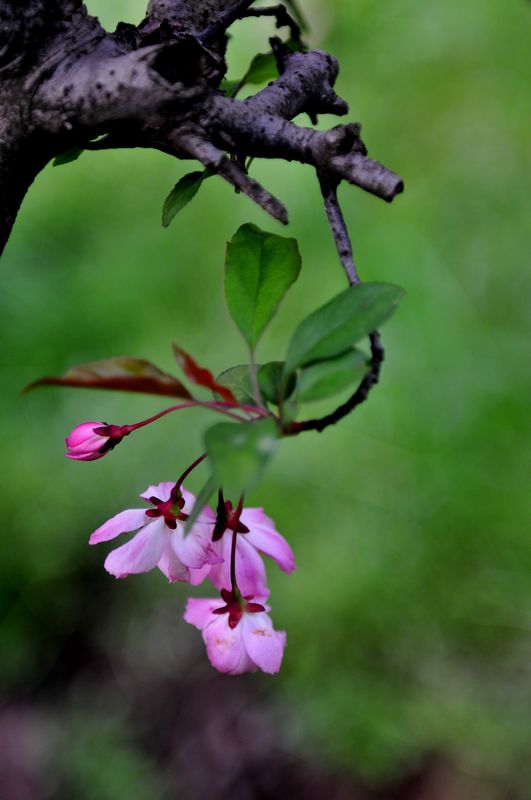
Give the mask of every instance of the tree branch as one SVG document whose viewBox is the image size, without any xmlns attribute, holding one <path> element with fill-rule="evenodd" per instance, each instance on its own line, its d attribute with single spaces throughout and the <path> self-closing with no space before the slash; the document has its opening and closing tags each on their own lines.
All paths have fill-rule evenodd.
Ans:
<svg viewBox="0 0 531 800">
<path fill-rule="evenodd" d="M 256 9 L 249 9 L 242 14 L 242 18 L 254 17 L 258 18 L 263 17 L 274 17 L 277 28 L 288 27 L 290 31 L 290 37 L 296 42 L 300 42 L 301 38 L 301 28 L 289 13 L 285 6 L 281 4 L 268 7 L 263 7 Z"/>
<path fill-rule="evenodd" d="M 284 432 L 288 435 L 293 435 L 312 430 L 319 432 L 336 423 L 352 412 L 355 408 L 366 400 L 371 390 L 379 381 L 381 368 L 385 355 L 378 331 L 374 331 L 369 336 L 371 348 L 371 360 L 369 369 L 354 393 L 348 400 L 329 414 L 321 418 L 315 418 L 299 422 L 293 422 L 286 426 Z M 351 241 L 337 196 L 338 181 L 324 173 L 319 173 L 319 179 L 327 215 L 340 260 L 350 285 L 355 285 L 361 282 L 354 263 Z"/>
<path fill-rule="evenodd" d="M 82 0 L 17 0 L 8 1 L 0 0 L 0 66 L 19 66 L 26 62 L 29 57 L 38 52 L 42 43 L 47 40 L 55 33 L 59 32 L 64 21 L 72 18 L 75 14 L 83 11 Z"/>
<path fill-rule="evenodd" d="M 114 34 L 106 33 L 79 0 L 0 0 L 0 109 L 3 121 L 0 131 L 0 209 L 0 248 L 5 243 L 26 189 L 48 159 L 74 146 L 89 147 L 96 136 L 106 135 L 106 145 L 154 147 L 182 159 L 192 156 L 209 165 L 214 164 L 219 174 L 278 219 L 288 221 L 284 206 L 247 174 L 240 164 L 249 156 L 301 161 L 337 183 L 344 179 L 390 202 L 403 188 L 400 177 L 367 156 L 358 125 L 346 124 L 325 132 L 297 126 L 292 120 L 301 113 L 347 114 L 348 106 L 333 90 L 338 70 L 337 60 L 320 49 L 304 53 L 288 51 L 277 38 L 272 43 L 282 74 L 256 95 L 243 101 L 228 98 L 218 90 L 225 71 L 226 31 L 233 21 L 248 12 L 253 0 L 149 0 L 148 15 L 139 26 L 120 24 Z"/>
<path fill-rule="evenodd" d="M 26 139 L 21 138 L 17 135 L 11 137 L 8 124 L 3 121 L 0 125 L 0 254 L 4 248 L 9 237 L 18 212 L 28 188 L 48 161 L 51 155 L 41 144 L 36 142 L 30 136 Z"/>
<path fill-rule="evenodd" d="M 204 166 L 213 170 L 237 189 L 245 194 L 275 218 L 284 224 L 288 222 L 287 212 L 284 206 L 273 196 L 247 174 L 237 162 L 228 159 L 223 152 L 207 141 L 194 134 L 185 135 L 181 134 L 175 140 L 176 146 L 184 149 L 203 164 Z"/>
<path fill-rule="evenodd" d="M 360 279 L 355 265 L 351 241 L 337 196 L 338 180 L 332 179 L 327 174 L 320 172 L 318 176 L 327 216 L 334 239 L 340 260 L 345 272 L 350 285 L 360 284 Z"/>
<path fill-rule="evenodd" d="M 224 35 L 227 29 L 238 19 L 242 17 L 249 7 L 253 4 L 254 0 L 232 0 L 231 4 L 227 6 L 225 10 L 201 32 L 200 38 L 206 42 L 213 41 Z"/>
<path fill-rule="evenodd" d="M 338 71 L 337 60 L 323 51 L 316 50 L 305 53 L 292 53 L 286 57 L 284 73 L 255 96 L 242 101 L 218 96 L 213 97 L 203 123 L 215 143 L 220 147 L 252 156 L 295 160 L 312 165 L 320 172 L 326 172 L 340 180 L 344 179 L 389 202 L 404 189 L 401 178 L 378 162 L 366 157 L 366 148 L 360 137 L 360 126 L 355 124 L 339 126 L 329 131 L 318 131 L 297 126 L 290 121 L 301 112 L 346 114 L 349 106 L 332 90 Z"/>
<path fill-rule="evenodd" d="M 326 170 L 340 180 L 345 180 L 389 202 L 404 189 L 401 178 L 378 162 L 364 156 L 365 146 L 358 136 L 352 137 L 352 126 L 341 126 L 333 131 L 325 132 L 297 126 L 290 121 L 269 113 L 255 115 L 252 108 L 242 101 L 214 98 L 214 113 L 208 125 L 213 142 L 223 148 L 250 156 L 294 160 L 311 165 L 319 171 Z M 345 152 L 345 141 L 351 139 L 350 149 Z"/>
<path fill-rule="evenodd" d="M 222 16 L 226 21 L 226 25 L 219 31 L 222 35 L 234 20 L 229 15 L 235 5 L 240 6 L 243 10 L 244 4 L 247 8 L 254 0 L 249 0 L 235 4 L 235 0 L 150 0 L 147 9 L 148 16 L 158 21 L 165 19 L 180 29 L 196 33 L 203 32 L 210 26 L 215 25 Z"/>
<path fill-rule="evenodd" d="M 312 430 L 320 432 L 331 425 L 335 424 L 348 415 L 359 405 L 366 400 L 372 387 L 378 383 L 382 364 L 384 357 L 384 352 L 378 332 L 370 333 L 371 354 L 371 361 L 369 370 L 354 393 L 347 401 L 325 417 L 311 419 L 300 422 L 292 422 L 284 430 L 285 435 L 296 435 L 303 432 Z"/>
</svg>

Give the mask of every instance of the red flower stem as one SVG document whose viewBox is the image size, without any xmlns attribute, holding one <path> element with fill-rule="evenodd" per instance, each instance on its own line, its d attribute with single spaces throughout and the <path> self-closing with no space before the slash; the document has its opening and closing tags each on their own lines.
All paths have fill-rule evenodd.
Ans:
<svg viewBox="0 0 531 800">
<path fill-rule="evenodd" d="M 232 593 L 234 598 L 237 598 L 240 594 L 236 578 L 236 573 L 235 562 L 236 554 L 237 532 L 235 529 L 232 534 L 231 549 L 231 562 L 230 566 L 231 584 Z"/>
<path fill-rule="evenodd" d="M 241 495 L 239 501 L 235 514 L 236 521 L 234 527 L 231 544 L 231 562 L 230 566 L 231 584 L 232 593 L 234 598 L 240 600 L 241 598 L 241 593 L 238 586 L 236 576 L 236 562 L 237 528 L 243 506 L 243 495 Z"/>
<path fill-rule="evenodd" d="M 246 405 L 240 405 L 236 407 L 248 413 L 254 414 L 260 417 L 266 417 L 271 415 L 269 411 L 265 407 L 261 408 L 256 406 Z M 232 404 L 224 402 L 218 402 L 217 405 L 227 407 L 229 408 L 234 407 Z"/>
<path fill-rule="evenodd" d="M 179 489 L 186 478 L 207 456 L 206 452 L 202 454 L 190 464 L 178 479 L 175 485 L 174 489 Z"/>
<path fill-rule="evenodd" d="M 163 410 L 152 416 L 144 420 L 134 424 L 121 426 L 125 436 L 133 431 L 145 426 L 174 411 L 181 410 L 189 408 L 202 407 L 217 411 L 240 422 L 247 421 L 238 415 L 229 411 L 225 406 L 231 407 L 230 404 L 219 403 L 215 402 L 192 401 L 173 406 Z"/>
</svg>

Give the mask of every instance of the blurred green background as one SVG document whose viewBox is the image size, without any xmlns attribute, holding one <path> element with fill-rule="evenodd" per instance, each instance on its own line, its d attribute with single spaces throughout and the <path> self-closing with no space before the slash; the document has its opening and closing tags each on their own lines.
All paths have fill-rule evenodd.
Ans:
<svg viewBox="0 0 531 800">
<path fill-rule="evenodd" d="M 466 798 L 523 798 L 528 796 L 529 700 L 529 465 L 524 442 L 529 429 L 529 382 L 525 318 L 531 290 L 526 262 L 529 251 L 529 4 L 521 0 L 449 0 L 445 3 L 314 0 L 304 4 L 312 28 L 310 42 L 333 52 L 342 64 L 336 90 L 351 103 L 350 119 L 360 120 L 370 153 L 404 176 L 406 191 L 390 206 L 350 186 L 340 190 L 362 277 L 404 285 L 408 297 L 383 332 L 387 355 L 381 383 L 367 404 L 336 428 L 285 443 L 252 503 L 264 506 L 295 549 L 298 567 L 291 579 L 270 568 L 274 625 L 287 630 L 289 644 L 279 677 L 222 678 L 186 723 L 188 734 L 229 693 L 240 712 L 256 704 L 295 759 L 309 759 L 331 773 L 356 775 L 366 787 L 387 783 L 413 772 L 429 753 L 441 754 Z M 188 587 L 167 585 L 159 573 L 117 582 L 102 570 L 107 547 L 88 548 L 90 530 L 135 500 L 148 484 L 174 478 L 200 451 L 200 435 L 209 418 L 205 412 L 182 412 L 138 433 L 101 462 L 75 463 L 63 458 L 63 436 L 86 418 L 125 424 L 159 410 L 157 399 L 55 389 L 20 397 L 22 386 L 44 374 L 60 374 L 73 364 L 116 355 L 137 355 L 173 371 L 170 341 L 175 340 L 216 372 L 245 359 L 243 345 L 223 306 L 224 243 L 246 220 L 282 234 L 280 227 L 220 180 L 211 179 L 166 231 L 160 226 L 161 204 L 175 181 L 191 167 L 156 152 L 84 153 L 74 164 L 44 170 L 28 194 L 1 264 L 3 544 L 0 562 L 0 741 L 6 724 L 33 747 L 24 767 L 43 795 L 107 800 L 196 796 L 181 775 L 175 748 L 150 747 L 163 730 L 183 725 L 183 687 L 213 680 L 198 633 L 180 621 Z M 344 286 L 312 170 L 295 164 L 255 162 L 251 171 L 287 205 L 303 258 L 303 272 L 261 346 L 260 359 L 281 358 L 293 324 Z M 254 53 L 266 50 L 273 23 L 250 21 L 236 25 L 229 52 L 229 77 L 239 77 Z M 91 0 L 87 6 L 108 26 L 143 18 L 143 2 Z M 180 703 L 154 702 L 169 685 L 179 685 Z M 188 488 L 198 490 L 204 474 L 199 471 Z"/>
</svg>

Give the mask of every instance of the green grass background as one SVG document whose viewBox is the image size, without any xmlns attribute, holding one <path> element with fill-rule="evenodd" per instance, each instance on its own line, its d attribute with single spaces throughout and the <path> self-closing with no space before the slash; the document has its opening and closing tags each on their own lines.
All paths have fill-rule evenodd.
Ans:
<svg viewBox="0 0 531 800">
<path fill-rule="evenodd" d="M 383 329 L 387 355 L 381 383 L 367 404 L 335 429 L 286 442 L 252 501 L 265 506 L 296 551 L 298 569 L 290 579 L 270 568 L 274 624 L 288 631 L 289 644 L 280 676 L 265 682 L 305 727 L 303 742 L 328 759 L 377 779 L 402 771 L 427 749 L 440 749 L 500 787 L 524 787 L 529 611 L 529 461 L 525 441 L 530 428 L 526 313 L 529 305 L 529 4 L 521 0 L 449 0 L 445 3 L 311 0 L 307 4 L 312 43 L 332 51 L 342 64 L 336 90 L 351 103 L 350 119 L 361 121 L 369 152 L 404 176 L 406 191 L 390 206 L 347 185 L 340 192 L 363 278 L 400 283 L 408 293 L 398 313 Z M 58 374 L 74 364 L 115 355 L 138 355 L 173 370 L 170 342 L 174 339 L 216 372 L 245 359 L 244 347 L 222 304 L 224 244 L 240 224 L 249 221 L 282 234 L 280 227 L 220 180 L 211 179 L 166 231 L 160 221 L 163 198 L 189 166 L 156 152 L 84 153 L 76 163 L 43 171 L 29 192 L 1 264 L 3 543 L 0 565 L 0 678 L 3 696 L 30 691 L 58 656 L 61 642 L 79 616 L 77 571 L 100 571 L 106 548 L 87 548 L 88 533 L 109 516 L 132 504 L 147 484 L 175 477 L 198 453 L 207 414 L 190 410 L 144 429 L 99 463 L 73 463 L 63 458 L 63 438 L 74 425 L 86 418 L 128 423 L 158 410 L 157 399 L 52 389 L 20 397 L 21 387 L 43 374 Z M 261 346 L 259 358 L 281 358 L 293 324 L 344 286 L 312 170 L 295 164 L 255 162 L 252 173 L 286 203 L 303 258 L 303 272 Z M 120 615 L 93 620 L 112 652 L 123 652 L 124 620 L 142 637 L 154 607 L 165 603 L 175 612 L 175 640 L 164 643 L 169 657 L 195 641 L 178 621 L 188 589 L 151 574 L 111 586 Z M 149 796 L 150 770 L 116 742 L 121 715 L 99 728 L 117 751 L 115 782 L 101 779 L 109 798 Z M 229 53 L 229 77 L 239 77 L 254 52 L 266 50 L 271 23 L 246 22 L 236 25 Z M 88 3 L 106 25 L 141 19 L 143 3 Z M 84 784 L 95 755 L 74 736 L 69 766 Z M 86 718 L 71 722 L 90 740 Z M 201 473 L 188 486 L 199 489 Z"/>
</svg>

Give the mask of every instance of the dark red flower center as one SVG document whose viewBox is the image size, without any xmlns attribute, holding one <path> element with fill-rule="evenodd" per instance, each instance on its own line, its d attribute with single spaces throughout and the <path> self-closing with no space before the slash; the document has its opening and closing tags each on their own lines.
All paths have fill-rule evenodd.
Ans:
<svg viewBox="0 0 531 800">
<path fill-rule="evenodd" d="M 254 595 L 242 596 L 239 592 L 236 594 L 224 588 L 221 592 L 221 596 L 227 605 L 216 609 L 211 612 L 218 615 L 228 613 L 229 617 L 228 622 L 230 628 L 233 629 L 238 625 L 244 613 L 257 613 L 265 611 L 264 605 L 252 602 Z"/>
<path fill-rule="evenodd" d="M 234 510 L 232 503 L 224 500 L 221 493 L 216 511 L 216 521 L 212 537 L 213 542 L 221 539 L 226 530 L 230 530 L 239 533 L 248 533 L 250 529 L 240 521 L 240 513 L 238 513 L 238 509 Z"/>
<path fill-rule="evenodd" d="M 155 496 L 149 497 L 149 502 L 156 507 L 146 511 L 146 516 L 153 518 L 163 517 L 167 527 L 173 530 L 177 528 L 177 520 L 184 521 L 188 518 L 188 514 L 184 513 L 182 510 L 185 504 L 185 500 L 179 490 L 177 494 L 173 489 L 169 499 L 165 501 L 161 500 Z"/>
</svg>

